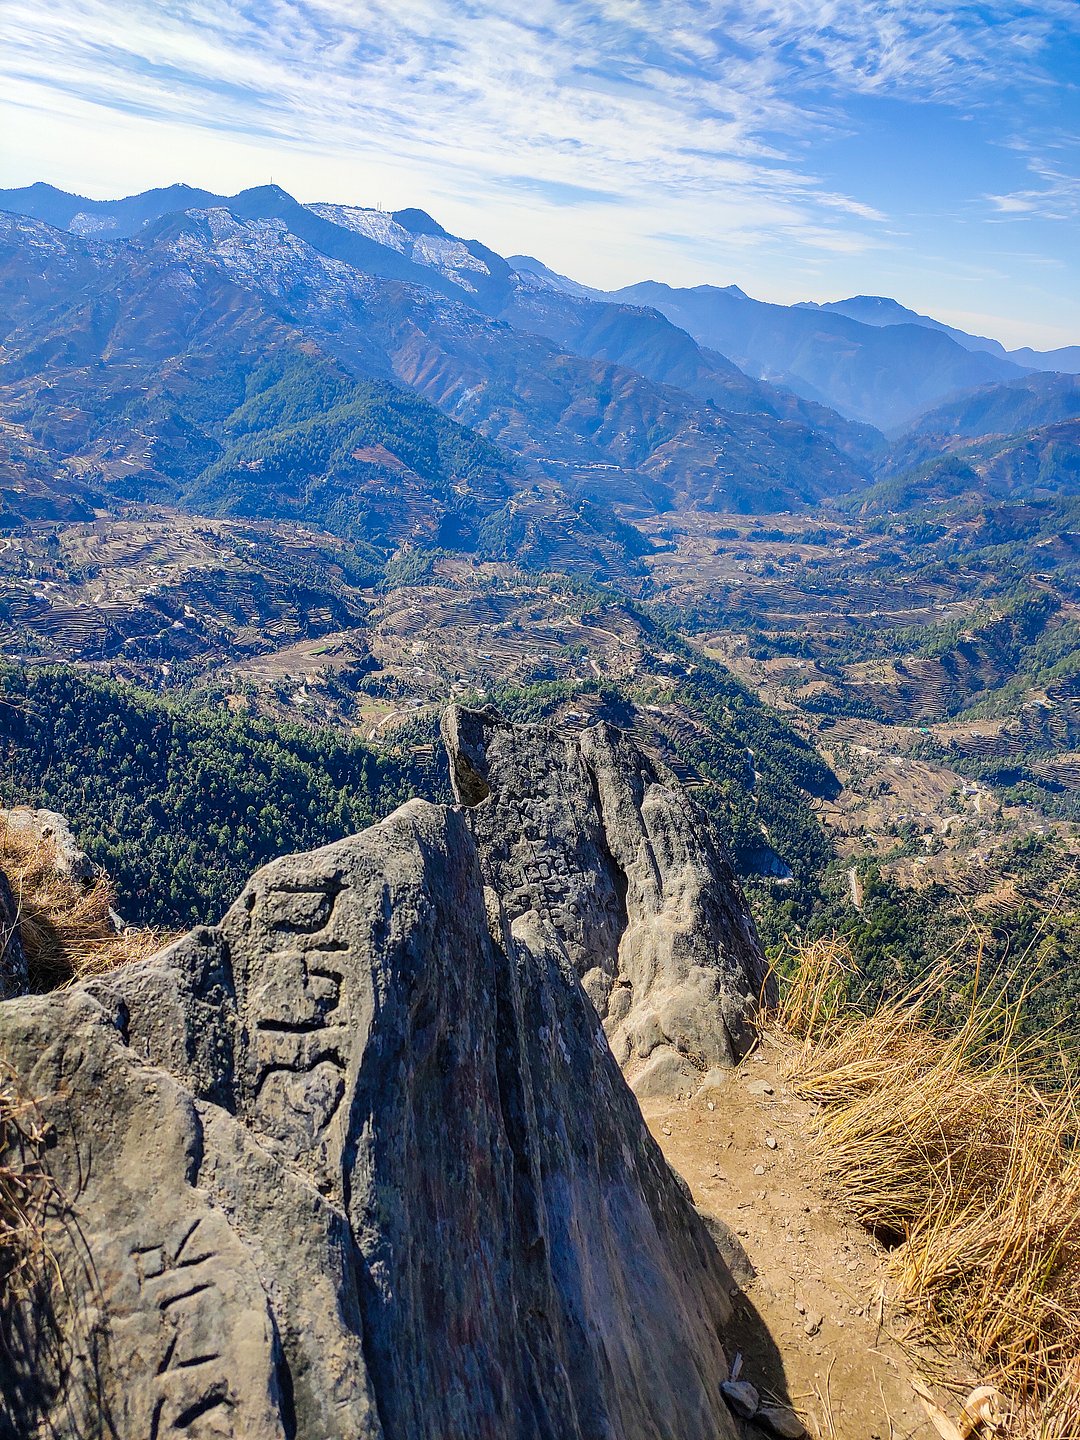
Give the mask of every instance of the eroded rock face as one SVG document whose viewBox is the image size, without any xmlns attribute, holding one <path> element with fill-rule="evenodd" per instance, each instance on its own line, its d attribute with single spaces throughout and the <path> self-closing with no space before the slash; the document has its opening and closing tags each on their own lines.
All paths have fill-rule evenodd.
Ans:
<svg viewBox="0 0 1080 1440">
<path fill-rule="evenodd" d="M 695 1087 L 711 1067 L 730 1066 L 744 1055 L 754 1040 L 753 1023 L 768 972 L 749 912 L 712 825 L 672 777 L 664 775 L 623 733 L 608 725 L 592 726 L 577 737 L 555 727 L 512 725 L 493 712 L 452 708 L 443 721 L 453 783 L 476 839 L 486 880 L 497 892 L 511 921 L 530 912 L 560 938 L 601 1019 L 615 1055 L 638 1094 L 663 1093 Z"/>
<path fill-rule="evenodd" d="M 720 1392 L 732 1276 L 648 1134 L 578 975 L 610 1006 L 624 964 L 636 991 L 613 1033 L 633 1035 L 641 995 L 650 996 L 671 1048 L 695 1016 L 679 996 L 664 1002 L 660 980 L 675 955 L 705 1000 L 719 993 L 691 940 L 674 934 L 721 903 L 691 872 L 702 854 L 652 776 L 617 777 L 618 741 L 603 735 L 580 779 L 593 774 L 599 798 L 568 840 L 573 865 L 588 863 L 599 813 L 612 857 L 595 889 L 575 889 L 565 922 L 522 902 L 532 877 L 513 878 L 472 813 L 412 802 L 357 837 L 259 870 L 219 927 L 198 930 L 150 960 L 64 992 L 0 1004 L 0 1052 L 54 1137 L 46 1156 L 63 1198 L 47 1236 L 64 1284 L 14 1328 L 24 1342 L 0 1361 L 0 1433 L 162 1437 L 328 1440 L 723 1440 L 735 1433 Z M 736 1006 L 726 1042 L 686 1031 L 711 1064 L 742 1044 Z M 632 931 L 650 912 L 672 931 L 662 945 Z M 554 827 L 554 801 L 545 799 L 543 825 Z M 597 964 L 583 964 L 595 936 Z"/>
</svg>

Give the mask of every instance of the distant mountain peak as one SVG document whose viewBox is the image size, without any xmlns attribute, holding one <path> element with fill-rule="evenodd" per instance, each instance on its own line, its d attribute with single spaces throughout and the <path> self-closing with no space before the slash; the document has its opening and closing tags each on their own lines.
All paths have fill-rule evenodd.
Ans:
<svg viewBox="0 0 1080 1440">
<path fill-rule="evenodd" d="M 558 272 L 532 256 L 519 254 L 507 256 L 507 263 L 520 275 L 534 277 L 550 288 L 568 294 L 586 298 L 595 298 L 599 296 L 599 292 L 581 284 Z"/>
<path fill-rule="evenodd" d="M 250 187 L 229 198 L 236 201 L 243 200 L 253 204 L 285 200 L 295 204 L 295 198 L 273 181 L 259 186 Z"/>
<path fill-rule="evenodd" d="M 392 212 L 391 218 L 404 229 L 415 235 L 429 235 L 447 239 L 454 238 L 424 210 L 417 208 L 406 208 Z"/>
<path fill-rule="evenodd" d="M 885 296 L 860 294 L 839 302 L 816 302 L 810 301 L 798 302 L 798 308 L 834 309 L 842 305 L 860 308 L 866 310 L 875 310 L 883 314 L 887 313 L 893 315 L 908 317 L 914 314 L 894 299 Z"/>
<path fill-rule="evenodd" d="M 1007 354 L 1004 346 L 994 339 L 970 334 L 931 317 L 912 310 L 890 297 L 874 295 L 859 295 L 835 302 L 800 302 L 794 308 L 815 310 L 841 314 L 853 320 L 879 328 L 906 324 L 939 331 L 946 334 L 963 348 L 970 351 L 981 351 L 1005 358 Z"/>
<path fill-rule="evenodd" d="M 706 283 L 689 288 L 688 293 L 694 293 L 708 296 L 722 294 L 733 298 L 752 302 L 750 296 L 736 284 L 732 284 L 725 286 L 719 286 L 709 283 Z M 664 282 L 650 281 L 645 284 L 657 286 L 673 294 L 677 293 L 678 287 L 673 287 Z"/>
</svg>

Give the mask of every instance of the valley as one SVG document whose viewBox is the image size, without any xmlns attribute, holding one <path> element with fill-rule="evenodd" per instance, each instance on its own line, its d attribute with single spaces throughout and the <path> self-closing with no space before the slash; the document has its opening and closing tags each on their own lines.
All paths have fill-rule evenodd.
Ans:
<svg viewBox="0 0 1080 1440">
<path fill-rule="evenodd" d="M 1005 602 L 954 576 L 898 576 L 892 540 L 857 515 L 698 516 L 640 527 L 648 546 L 636 599 L 601 581 L 406 545 L 375 571 L 327 531 L 286 523 L 215 520 L 159 510 L 119 520 L 40 525 L 0 550 L 0 607 L 5 655 L 20 666 L 71 664 L 101 677 L 276 726 L 326 726 L 389 757 L 411 787 L 438 796 L 447 784 L 437 773 L 436 720 L 449 699 L 492 704 L 519 718 L 555 717 L 574 731 L 599 718 L 615 721 L 689 786 L 725 826 L 766 940 L 778 955 L 788 939 L 833 927 L 863 934 L 868 979 L 885 984 L 890 968 L 928 965 L 942 946 L 968 953 L 967 926 L 984 926 L 1006 953 L 1018 934 L 1044 923 L 1068 969 L 1070 866 L 1077 835 L 1077 707 L 1067 677 L 1048 680 L 1031 656 L 1056 650 L 1076 622 L 1072 596 L 1033 581 L 1037 605 L 1018 637 Z M 1040 921 L 1045 899 L 1031 874 L 1052 872 L 1053 918 Z"/>
<path fill-rule="evenodd" d="M 388 791 L 446 795 L 434 727 L 448 700 L 493 704 L 515 719 L 557 718 L 573 731 L 608 718 L 672 770 L 723 824 L 769 951 L 830 930 L 850 934 L 871 988 L 929 965 L 943 946 L 966 956 L 977 928 L 1003 965 L 1021 934 L 1051 939 L 1059 1003 L 1076 948 L 1069 906 L 1045 903 L 1033 875 L 1068 895 L 1080 812 L 1080 506 L 1076 496 L 1080 379 L 885 302 L 827 308 L 764 306 L 737 291 L 587 290 L 532 261 L 451 236 L 424 212 L 300 205 L 273 185 L 228 196 L 168 190 L 87 209 L 41 187 L 9 193 L 0 251 L 3 351 L 0 361 L 0 647 L 14 684 L 64 667 L 162 706 L 280 732 L 324 734 L 387 767 Z M 21 760 L 7 770 L 10 797 L 48 801 L 56 777 Z M 152 901 L 155 923 L 191 923 L 195 912 Z M 364 803 L 382 814 L 378 781 Z"/>
</svg>

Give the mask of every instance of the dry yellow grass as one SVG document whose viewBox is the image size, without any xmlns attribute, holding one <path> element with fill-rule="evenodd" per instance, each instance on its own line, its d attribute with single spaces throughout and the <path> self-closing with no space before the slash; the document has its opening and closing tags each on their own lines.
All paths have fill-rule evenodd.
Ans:
<svg viewBox="0 0 1080 1440">
<path fill-rule="evenodd" d="M 42 1248 L 41 1236 L 46 1199 L 51 1190 L 51 1182 L 41 1159 L 44 1140 L 32 1106 L 18 1092 L 11 1074 L 0 1067 L 0 1294 L 5 1300 L 20 1289 L 22 1280 L 28 1271 L 38 1272 Z"/>
<path fill-rule="evenodd" d="M 1062 1065 L 1053 1091 L 1032 1080 L 1047 1073 L 1034 1045 L 1017 1037 L 1018 1007 L 996 986 L 975 997 L 959 1023 L 941 1025 L 944 973 L 930 978 L 914 995 L 864 1014 L 848 1002 L 852 960 L 842 943 L 825 940 L 803 948 L 791 977 L 782 980 L 776 1025 L 789 1046 L 788 1072 L 796 1089 L 819 1105 L 814 1142 L 824 1180 L 869 1229 L 895 1248 L 891 1261 L 901 1295 L 927 1333 L 963 1351 L 982 1376 L 1005 1392 L 1014 1410 L 1010 1434 L 1049 1440 L 1079 1440 L 1080 1417 L 1080 1086 Z"/>
<path fill-rule="evenodd" d="M 65 877 L 57 872 L 55 849 L 51 840 L 43 840 L 11 826 L 0 816 L 0 869 L 8 879 L 16 906 L 19 933 L 29 969 L 32 990 L 49 991 L 69 981 L 109 970 L 117 965 L 139 959 L 161 947 L 170 938 L 153 931 L 129 928 L 117 932 L 112 917 L 116 899 L 113 887 L 103 875 L 88 887 Z"/>
</svg>

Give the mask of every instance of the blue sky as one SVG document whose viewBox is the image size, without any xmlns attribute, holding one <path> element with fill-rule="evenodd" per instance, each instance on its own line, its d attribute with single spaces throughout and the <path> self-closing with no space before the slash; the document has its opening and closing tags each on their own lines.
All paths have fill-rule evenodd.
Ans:
<svg viewBox="0 0 1080 1440">
<path fill-rule="evenodd" d="M 944 0 L 542 0 L 511 4 L 478 0 L 4 0 L 0 12 L 0 184 L 43 180 L 99 198 L 180 180 L 228 192 L 272 178 L 301 199 L 427 208 L 452 231 L 481 239 L 503 253 L 527 251 L 581 280 L 608 287 L 652 277 L 678 284 L 737 283 L 754 296 L 786 302 L 876 292 L 1010 344 L 1080 344 L 1080 0 L 944 4 Z"/>
</svg>

